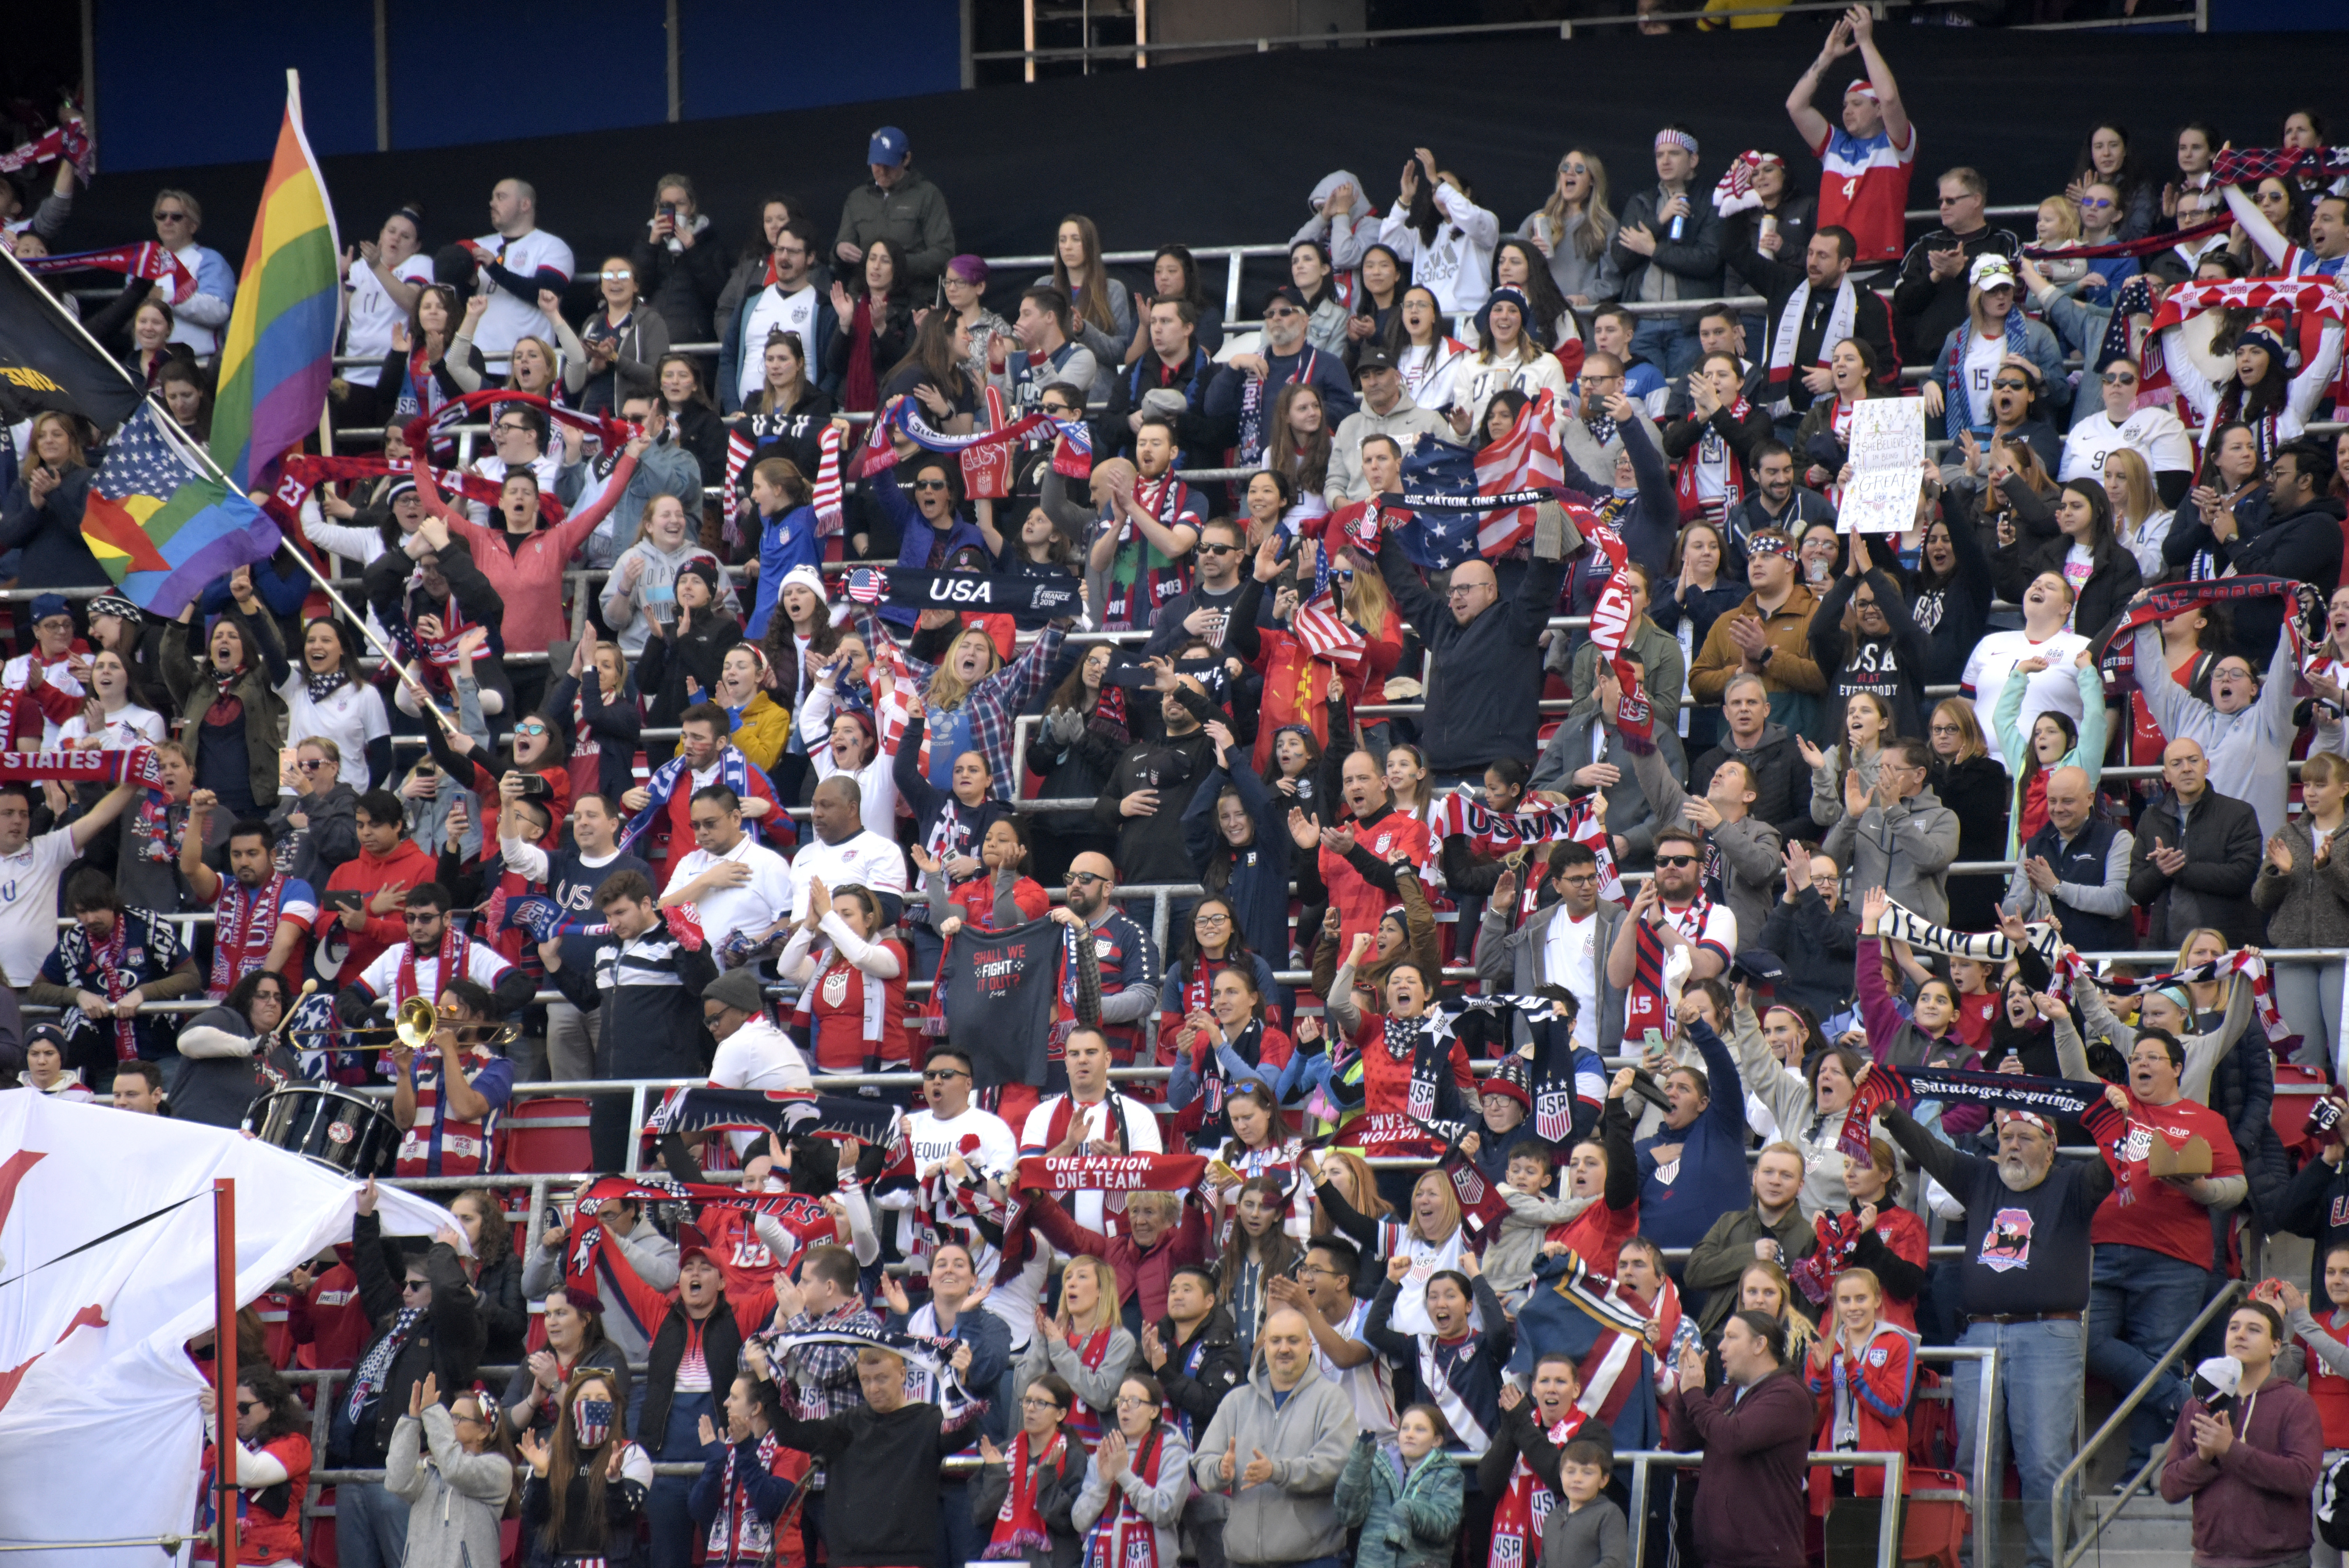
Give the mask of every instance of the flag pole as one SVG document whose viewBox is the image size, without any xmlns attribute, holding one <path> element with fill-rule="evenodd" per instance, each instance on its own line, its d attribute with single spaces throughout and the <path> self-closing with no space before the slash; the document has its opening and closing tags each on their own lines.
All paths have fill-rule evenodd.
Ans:
<svg viewBox="0 0 2349 1568">
<path fill-rule="evenodd" d="M 154 412 L 158 430 L 177 451 L 232 493 L 242 493 L 204 447 L 190 440 L 166 409 L 129 374 L 111 353 L 90 335 L 78 315 L 64 307 L 40 281 L 27 271 L 6 246 L 0 246 L 0 258 L 33 285 L 51 311 L 65 321 L 102 362 L 116 368 L 127 387 L 140 396 L 143 406 Z M 377 649 L 388 665 L 420 688 L 422 684 L 395 651 L 299 550 L 291 553 L 333 604 L 353 622 L 363 637 Z M 419 698 L 429 712 L 452 735 L 458 732 L 456 723 L 428 698 Z"/>
<path fill-rule="evenodd" d="M 218 1532 L 217 1561 L 225 1564 L 238 1562 L 237 1455 L 242 1445 L 236 1429 L 242 1413 L 235 1398 L 239 1379 L 236 1323 L 235 1180 L 220 1177 L 213 1181 L 215 1240 L 214 1395 L 215 1513 Z"/>
</svg>

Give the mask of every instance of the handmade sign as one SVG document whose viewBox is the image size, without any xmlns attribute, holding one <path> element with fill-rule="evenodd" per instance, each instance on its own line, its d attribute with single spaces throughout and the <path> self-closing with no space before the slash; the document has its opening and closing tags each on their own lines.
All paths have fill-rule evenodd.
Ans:
<svg viewBox="0 0 2349 1568">
<path fill-rule="evenodd" d="M 1852 478 L 1844 493 L 1837 514 L 1838 531 L 1869 533 L 1898 532 L 1914 523 L 1920 492 L 1925 446 L 1924 422 L 1909 399 L 1867 397 L 1851 407 L 1848 447 Z"/>
</svg>

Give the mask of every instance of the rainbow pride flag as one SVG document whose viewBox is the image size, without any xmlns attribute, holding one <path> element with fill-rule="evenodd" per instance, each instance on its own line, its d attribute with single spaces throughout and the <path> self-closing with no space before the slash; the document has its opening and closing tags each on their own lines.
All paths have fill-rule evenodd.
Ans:
<svg viewBox="0 0 2349 1568">
<path fill-rule="evenodd" d="M 140 406 L 110 440 L 86 501 L 82 535 L 103 568 L 137 605 L 163 619 L 172 619 L 212 581 L 241 566 L 266 561 L 282 542 L 278 526 L 246 497 L 210 479 L 162 433 L 151 404 Z"/>
<path fill-rule="evenodd" d="M 323 180 L 302 128 L 298 75 L 289 70 L 286 107 L 222 351 L 210 450 L 222 469 L 239 490 L 273 488 L 276 461 L 304 440 L 318 425 L 333 371 L 332 360 L 342 298 L 335 224 Z"/>
</svg>

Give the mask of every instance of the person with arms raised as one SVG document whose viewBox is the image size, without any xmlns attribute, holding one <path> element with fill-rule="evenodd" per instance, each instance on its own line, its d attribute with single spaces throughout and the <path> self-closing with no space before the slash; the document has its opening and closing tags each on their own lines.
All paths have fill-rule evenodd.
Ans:
<svg viewBox="0 0 2349 1568">
<path fill-rule="evenodd" d="M 1839 225 L 1852 232 L 1857 258 L 1871 267 L 1900 257 L 1904 235 L 1904 209 L 1919 139 L 1890 69 L 1874 40 L 1874 14 L 1856 5 L 1836 23 L 1820 54 L 1795 84 L 1785 105 L 1797 131 L 1824 168 L 1817 218 L 1822 228 Z M 1845 87 L 1839 130 L 1831 129 L 1813 103 L 1826 68 L 1857 48 L 1868 74 Z"/>
<path fill-rule="evenodd" d="M 1652 1135 L 1637 1142 L 1640 1232 L 1664 1247 L 1693 1246 L 1705 1240 L 1718 1218 L 1743 1209 L 1749 1188 L 1759 1193 L 1758 1177 L 1748 1178 L 1744 1153 L 1747 1127 L 1744 1098 L 1734 1056 L 1702 1015 L 1693 989 L 1680 998 L 1680 1027 L 1700 1054 L 1701 1063 L 1675 1062 L 1659 1075 L 1670 1108 L 1662 1113 Z"/>
</svg>

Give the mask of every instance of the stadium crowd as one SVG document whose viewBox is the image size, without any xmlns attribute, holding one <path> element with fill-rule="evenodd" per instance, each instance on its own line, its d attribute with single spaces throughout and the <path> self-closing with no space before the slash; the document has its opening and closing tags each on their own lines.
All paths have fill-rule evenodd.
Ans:
<svg viewBox="0 0 2349 1568">
<path fill-rule="evenodd" d="M 1687 1450 L 1651 1476 L 1649 1547 L 1720 1568 L 1873 1561 L 1883 1472 L 1837 1449 L 1966 1471 L 1984 1388 L 1930 1348 L 1989 1346 L 2034 1568 L 2045 1568 L 2085 1380 L 2134 1389 L 2220 1291 L 2249 1287 L 2138 1407 L 2128 1457 L 2192 1510 L 2204 1568 L 2338 1562 L 2316 1524 L 2349 1426 L 2349 1179 L 2340 1123 L 2349 796 L 2342 348 L 2349 171 L 2317 116 L 2177 132 L 2174 165 L 2105 121 L 2026 235 L 1998 225 L 1972 168 L 1933 177 L 1939 226 L 1907 240 L 1919 130 L 1864 7 L 1837 22 L 1786 101 L 1800 151 L 1723 153 L 1665 124 L 1649 178 L 1568 149 L 1551 193 L 1514 228 L 1430 148 L 1387 181 L 1329 173 L 1254 324 L 1226 321 L 1181 244 L 1120 279 L 1083 215 L 1059 224 L 1047 276 L 1006 279 L 957 247 L 947 200 L 887 127 L 835 226 L 780 194 L 731 235 L 669 174 L 627 254 L 575 257 L 522 177 L 498 182 L 478 239 L 407 205 L 349 252 L 336 452 L 274 495 L 287 542 L 164 624 L 120 595 L 81 530 L 107 442 L 59 413 L 12 433 L 0 572 L 27 589 L 0 699 L 10 750 L 154 748 L 164 786 L 0 782 L 0 1064 L 28 1090 L 237 1128 L 282 1084 L 388 1090 L 385 1178 L 475 1178 L 429 1249 L 381 1236 L 370 1181 L 352 1238 L 245 1310 L 234 1425 L 243 1562 L 302 1562 L 313 1471 L 327 1471 L 339 1563 L 1244 1564 L 1628 1568 L 1626 1451 Z M 178 273 L 61 300 L 198 441 L 236 280 L 189 191 L 160 191 L 152 220 Z M 1932 442 L 1906 528 L 1840 532 L 1856 406 L 1903 397 Z M 588 1086 L 590 1183 L 528 1215 L 505 1161 L 533 1081 Z M 1028 1037 L 973 1043 L 983 938 L 1045 954 Z M 1554 491 L 1461 530 L 1443 474 L 1533 450 Z M 76 177 L 0 183 L 8 245 L 27 262 L 67 251 Z M 642 1127 L 622 1086 L 643 1079 L 750 1092 L 698 1119 L 681 1093 Z M 2312 1239 L 2310 1279 L 2253 1278 L 2251 1235 Z M 357 582 L 357 622 L 313 586 L 296 551 Z M 354 1035 L 422 997 L 431 1037 Z"/>
</svg>

